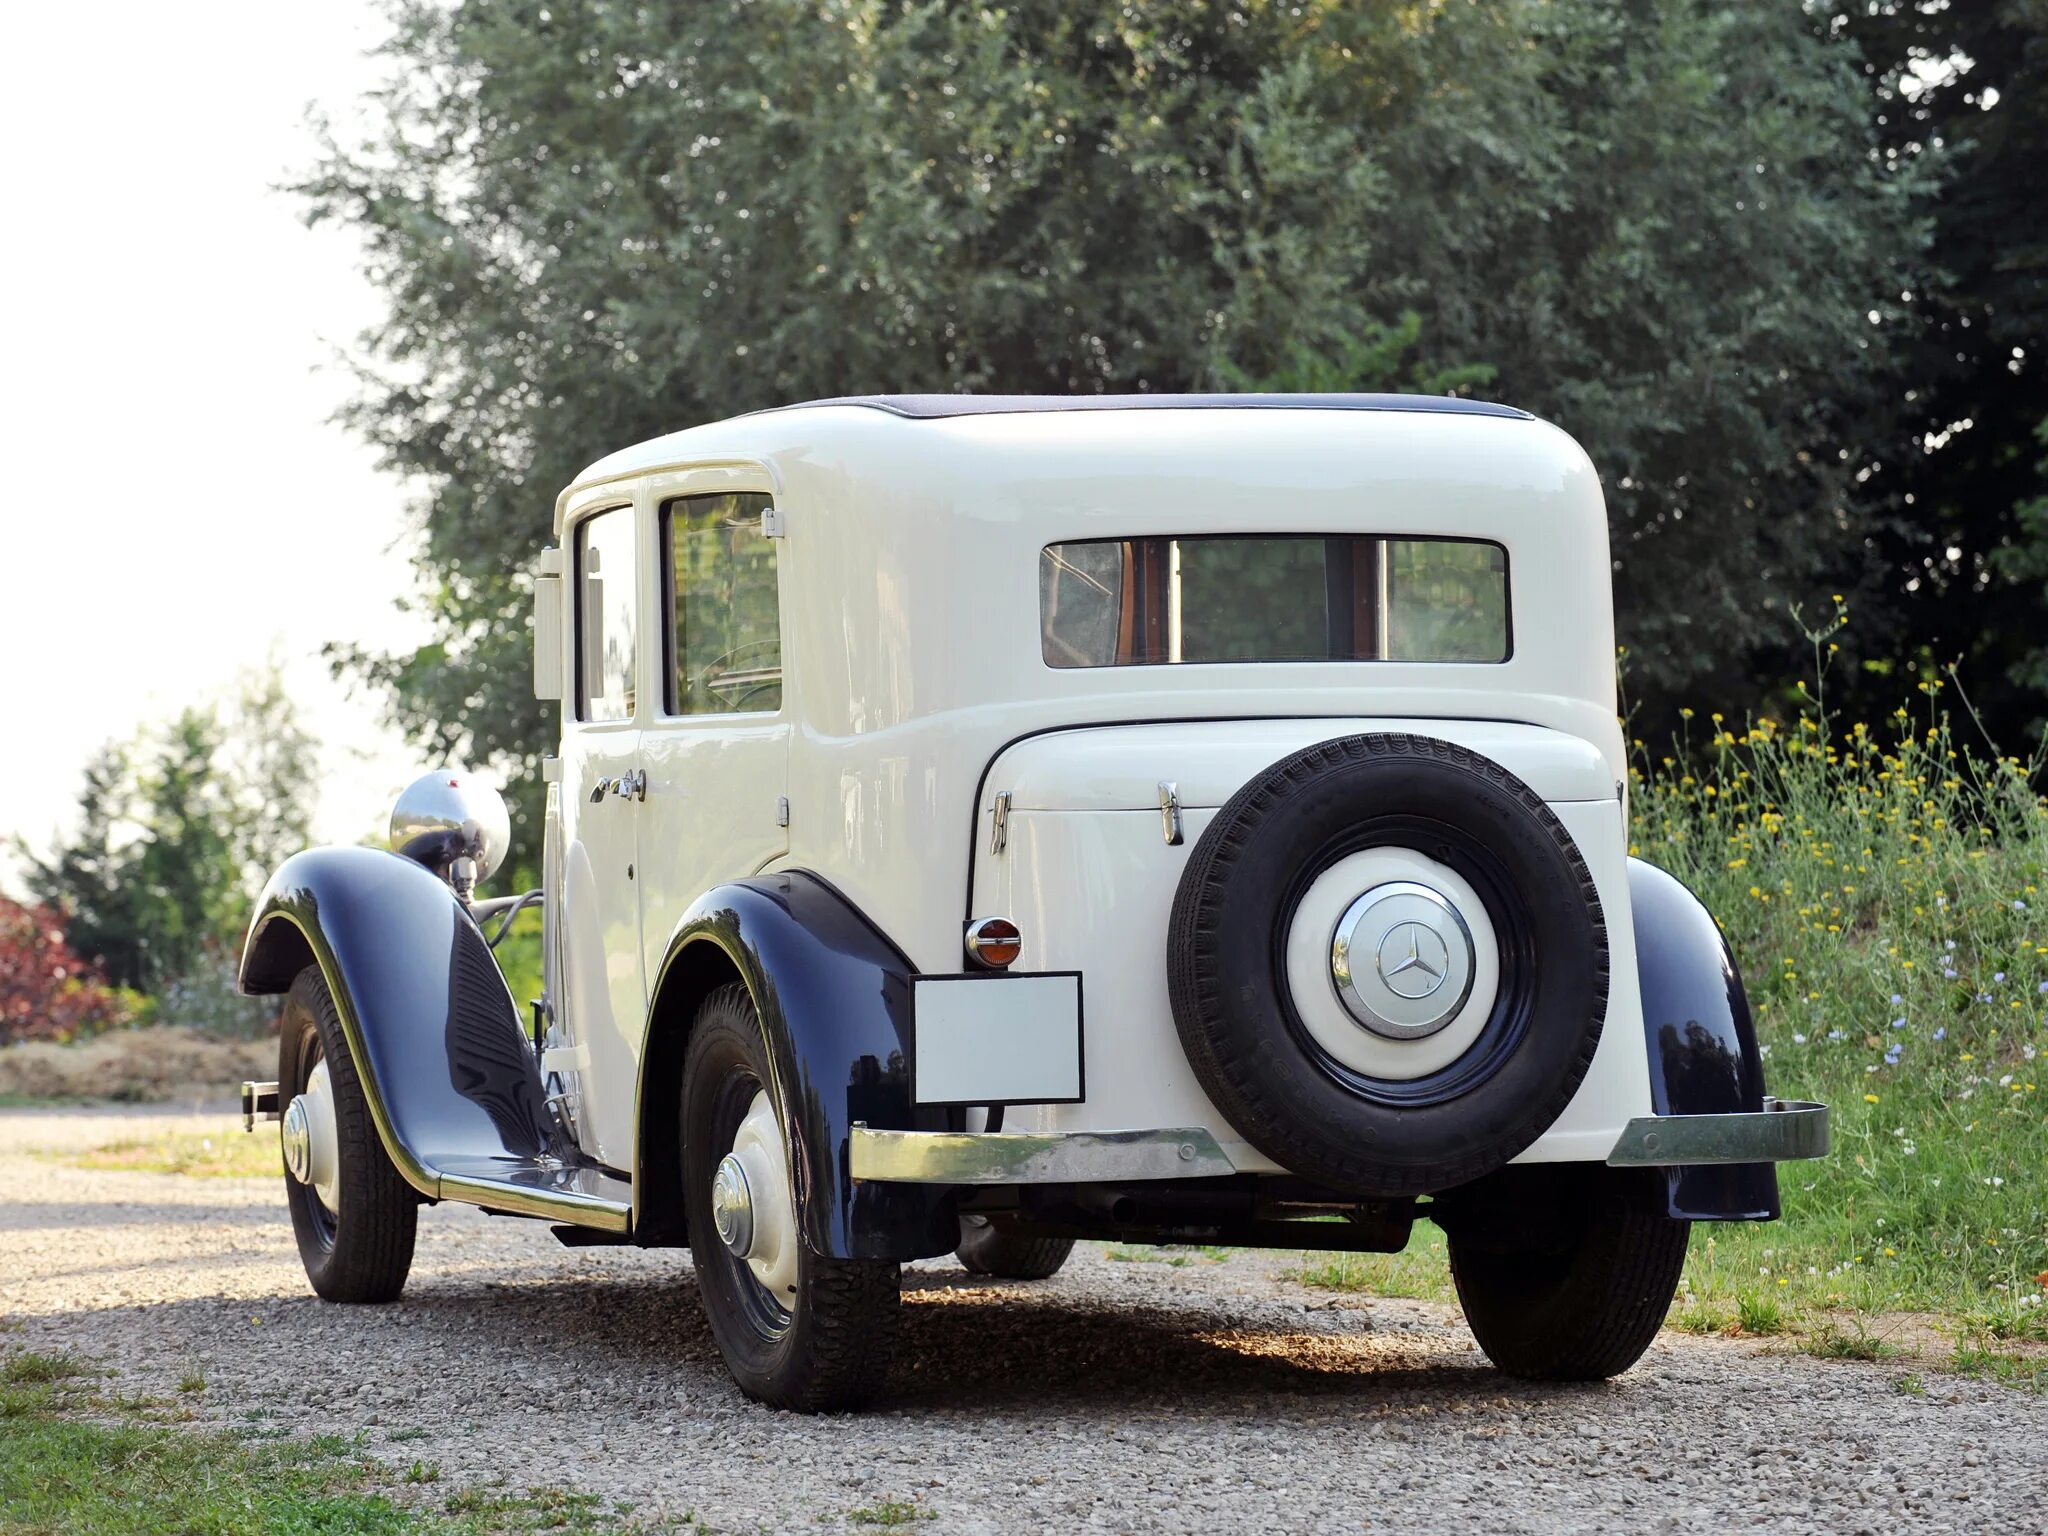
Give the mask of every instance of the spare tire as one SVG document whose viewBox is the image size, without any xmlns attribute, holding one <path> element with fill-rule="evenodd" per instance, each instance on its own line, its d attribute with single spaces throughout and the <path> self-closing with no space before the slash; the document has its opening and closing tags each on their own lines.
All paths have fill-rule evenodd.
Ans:
<svg viewBox="0 0 2048 1536">
<path fill-rule="evenodd" d="M 1260 774 L 1222 806 L 1192 852 L 1175 896 L 1168 936 L 1168 984 L 1176 1028 L 1198 1080 L 1240 1135 L 1289 1171 L 1362 1196 L 1404 1196 L 1453 1187 L 1492 1172 L 1529 1147 L 1561 1114 L 1588 1072 L 1606 1010 L 1609 960 L 1604 917 L 1589 867 L 1563 824 L 1530 788 L 1499 764 L 1450 742 L 1415 735 L 1371 734 L 1334 739 L 1297 752 Z"/>
</svg>

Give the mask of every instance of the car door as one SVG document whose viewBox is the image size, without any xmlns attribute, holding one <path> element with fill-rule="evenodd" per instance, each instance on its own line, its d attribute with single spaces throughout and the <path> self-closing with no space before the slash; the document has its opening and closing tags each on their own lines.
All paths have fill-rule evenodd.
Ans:
<svg viewBox="0 0 2048 1536">
<path fill-rule="evenodd" d="M 568 532 L 572 687 L 565 702 L 560 792 L 563 991 L 568 1045 L 546 1063 L 569 1095 L 584 1149 L 615 1168 L 632 1167 L 633 1093 L 646 1008 L 637 892 L 644 659 L 642 622 L 646 535 L 644 510 L 626 502 L 581 517 Z"/>
<path fill-rule="evenodd" d="M 781 555 L 785 547 L 772 496 L 767 490 L 737 489 L 731 472 L 713 471 L 681 478 L 652 496 L 663 608 L 661 641 L 650 648 L 659 659 L 662 681 L 640 743 L 648 790 L 640 821 L 645 873 L 639 884 L 645 974 L 656 977 L 671 935 L 696 898 L 716 885 L 751 875 L 787 851 L 787 757 L 790 729 L 785 706 L 780 610 Z"/>
</svg>

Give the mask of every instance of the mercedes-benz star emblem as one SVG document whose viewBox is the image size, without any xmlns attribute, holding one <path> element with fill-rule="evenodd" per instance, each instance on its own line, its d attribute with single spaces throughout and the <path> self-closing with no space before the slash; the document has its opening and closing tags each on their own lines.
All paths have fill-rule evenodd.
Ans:
<svg viewBox="0 0 2048 1536">
<path fill-rule="evenodd" d="M 1401 997 L 1413 1000 L 1429 997 L 1443 985 L 1449 966 L 1449 953 L 1444 939 L 1434 930 L 1419 921 L 1398 923 L 1382 940 L 1376 959 L 1381 978 L 1387 987 Z"/>
</svg>

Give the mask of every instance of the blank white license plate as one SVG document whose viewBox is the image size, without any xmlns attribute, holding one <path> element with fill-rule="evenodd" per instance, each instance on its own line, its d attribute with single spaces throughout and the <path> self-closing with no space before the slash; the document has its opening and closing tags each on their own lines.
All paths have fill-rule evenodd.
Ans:
<svg viewBox="0 0 2048 1536">
<path fill-rule="evenodd" d="M 1084 1097 L 1081 980 L 1079 973 L 918 977 L 913 985 L 913 1080 L 915 1100 L 921 1104 L 1012 1104 L 1078 1102 Z"/>
</svg>

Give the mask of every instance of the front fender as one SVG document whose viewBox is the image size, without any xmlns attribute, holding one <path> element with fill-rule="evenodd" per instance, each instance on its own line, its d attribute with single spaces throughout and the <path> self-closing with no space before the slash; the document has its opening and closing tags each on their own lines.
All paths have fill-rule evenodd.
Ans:
<svg viewBox="0 0 2048 1536">
<path fill-rule="evenodd" d="M 1764 1109 L 1764 1076 L 1753 1022 L 1734 957 L 1712 915 L 1683 883 L 1657 866 L 1631 858 L 1628 873 L 1653 1109 L 1657 1115 L 1755 1113 Z M 1667 1214 L 1691 1220 L 1773 1220 L 1782 1213 L 1775 1167 L 1769 1163 L 1674 1167 L 1667 1170 Z"/>
<path fill-rule="evenodd" d="M 428 1198 L 442 1198 L 444 1176 L 533 1162 L 546 1155 L 575 1161 L 574 1149 L 558 1146 L 538 1071 L 520 1029 L 518 1013 L 481 931 L 447 885 L 411 858 L 364 847 L 330 847 L 305 851 L 287 860 L 265 885 L 240 960 L 239 985 L 246 995 L 281 995 L 305 966 L 317 963 L 332 995 L 380 1138 L 403 1178 Z"/>
<path fill-rule="evenodd" d="M 909 1259 L 951 1252 L 960 1240 L 953 1196 L 936 1186 L 855 1181 L 851 1173 L 850 1134 L 855 1123 L 891 1130 L 947 1130 L 946 1110 L 914 1106 L 910 1078 L 912 962 L 840 893 L 807 872 L 752 877 L 715 888 L 693 903 L 671 938 L 650 996 L 662 998 L 671 973 L 686 965 L 697 946 L 713 945 L 740 975 L 758 1009 L 786 1134 L 804 1237 L 814 1252 L 841 1258 Z M 642 1117 L 648 1094 L 674 1088 L 641 1082 Z"/>
</svg>

